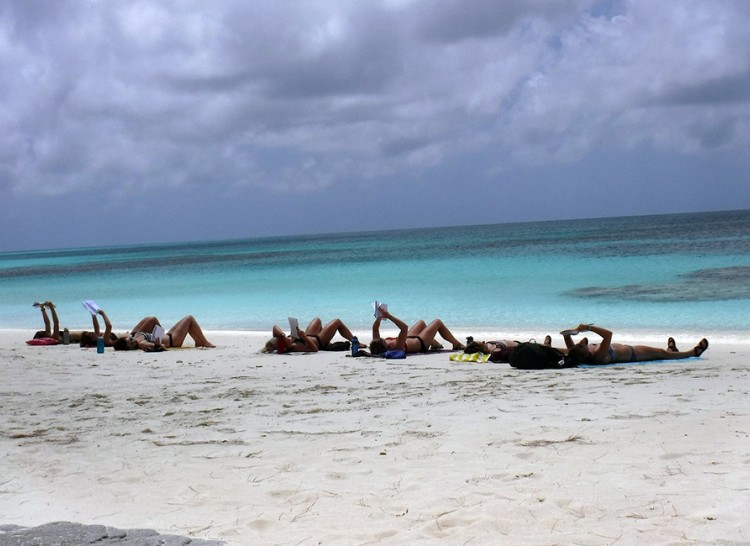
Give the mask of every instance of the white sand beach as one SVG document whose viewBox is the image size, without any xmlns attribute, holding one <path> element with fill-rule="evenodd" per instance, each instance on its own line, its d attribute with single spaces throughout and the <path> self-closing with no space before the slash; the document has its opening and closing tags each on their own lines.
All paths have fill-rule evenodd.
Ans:
<svg viewBox="0 0 750 546">
<path fill-rule="evenodd" d="M 451 363 L 447 353 L 413 356 L 404 360 L 354 359 L 341 352 L 282 356 L 257 354 L 266 337 L 251 333 L 209 332 L 216 349 L 184 349 L 155 353 L 82 350 L 75 346 L 32 347 L 24 344 L 30 331 L 0 331 L 0 524 L 34 526 L 58 520 L 125 528 L 152 528 L 159 532 L 222 541 L 234 545 L 267 544 L 638 544 L 750 544 L 750 345 L 715 343 L 700 359 L 592 369 L 517 371 L 504 364 Z M 692 347 L 697 340 L 678 340 L 680 346 Z"/>
</svg>

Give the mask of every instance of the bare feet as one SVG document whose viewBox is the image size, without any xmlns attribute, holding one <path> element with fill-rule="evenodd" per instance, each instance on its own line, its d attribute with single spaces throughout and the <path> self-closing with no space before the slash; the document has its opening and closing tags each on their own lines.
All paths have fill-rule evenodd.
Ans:
<svg viewBox="0 0 750 546">
<path fill-rule="evenodd" d="M 704 337 L 694 349 L 695 355 L 697 357 L 701 356 L 704 351 L 708 348 L 709 344 L 708 340 Z"/>
<path fill-rule="evenodd" d="M 679 352 L 679 351 L 676 345 L 674 338 L 670 337 L 668 339 L 668 346 L 667 350 L 671 352 Z"/>
<path fill-rule="evenodd" d="M 44 303 L 40 302 L 35 302 L 34 304 L 33 302 L 33 307 L 38 307 L 42 308 L 44 307 Z"/>
</svg>

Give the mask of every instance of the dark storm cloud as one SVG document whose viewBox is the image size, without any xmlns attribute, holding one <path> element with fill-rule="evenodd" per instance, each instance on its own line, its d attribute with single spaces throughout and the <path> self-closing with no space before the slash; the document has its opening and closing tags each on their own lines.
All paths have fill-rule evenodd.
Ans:
<svg viewBox="0 0 750 546">
<path fill-rule="evenodd" d="M 581 2 L 561 2 L 553 0 L 508 0 L 501 2 L 494 0 L 474 0 L 470 3 L 460 0 L 450 0 L 435 2 L 422 0 L 411 6 L 410 11 L 419 36 L 431 41 L 451 43 L 471 39 L 479 39 L 504 35 L 513 29 L 519 22 L 536 17 L 553 19 L 560 16 L 574 17 Z"/>
</svg>

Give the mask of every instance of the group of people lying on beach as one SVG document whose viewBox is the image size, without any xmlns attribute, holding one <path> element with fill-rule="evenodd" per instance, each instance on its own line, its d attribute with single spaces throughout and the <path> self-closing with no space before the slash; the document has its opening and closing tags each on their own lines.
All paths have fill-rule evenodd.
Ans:
<svg viewBox="0 0 750 546">
<path fill-rule="evenodd" d="M 100 337 L 105 346 L 120 350 L 158 351 L 174 347 L 182 347 L 187 337 L 191 337 L 196 347 L 215 347 L 206 337 L 193 315 L 185 316 L 167 331 L 158 336 L 154 333 L 160 324 L 158 318 L 151 316 L 143 318 L 128 332 L 121 334 L 113 333 L 111 321 L 103 309 L 92 311 L 92 331 L 62 331 L 54 303 L 47 301 L 34 303 L 41 311 L 45 328 L 34 335 L 34 340 L 47 340 L 51 343 L 61 343 L 65 334 L 67 342 L 77 343 L 82 347 L 96 347 Z M 430 323 L 420 320 L 409 326 L 382 306 L 378 308 L 372 327 L 372 340 L 368 346 L 358 342 L 357 356 L 381 356 L 392 351 L 398 351 L 407 354 L 429 353 L 444 348 L 437 336 L 451 345 L 452 350 L 490 355 L 490 361 L 508 362 L 512 351 L 520 342 L 512 340 L 476 341 L 469 337 L 466 344 L 461 343 L 440 319 L 434 319 Z M 608 329 L 590 324 L 580 324 L 575 328 L 561 332 L 566 347 L 557 348 L 564 355 L 565 365 L 626 363 L 699 357 L 709 346 L 708 340 L 704 338 L 692 349 L 680 352 L 673 337 L 668 338 L 666 348 L 612 343 L 612 332 Z M 288 335 L 276 324 L 272 329 L 272 338 L 266 342 L 262 351 L 267 353 L 312 352 L 342 349 L 341 342 L 332 342 L 337 333 L 348 342 L 344 348 L 348 348 L 355 339 L 351 331 L 341 319 L 335 319 L 324 325 L 316 316 L 304 330 L 297 330 L 294 336 Z M 379 331 L 383 320 L 391 321 L 399 331 L 396 337 L 383 337 Z M 590 343 L 586 336 L 575 342 L 573 336 L 592 331 L 601 338 L 598 343 Z M 552 341 L 548 334 L 543 344 L 551 347 Z M 99 316 L 104 326 L 102 331 Z"/>
<path fill-rule="evenodd" d="M 372 340 L 367 351 L 367 345 L 359 344 L 358 356 L 380 356 L 390 351 L 401 351 L 405 354 L 426 353 L 445 348 L 437 339 L 438 335 L 446 342 L 451 344 L 453 352 L 461 350 L 467 353 L 481 353 L 489 355 L 491 361 L 508 362 L 512 351 L 520 342 L 512 340 L 488 341 L 475 341 L 470 337 L 463 345 L 440 319 L 435 319 L 428 324 L 421 319 L 410 327 L 405 322 L 388 312 L 387 308 L 381 306 L 372 326 Z M 709 346 L 708 340 L 704 338 L 692 349 L 685 351 L 678 350 L 674 339 L 669 336 L 666 348 L 612 343 L 612 331 L 590 324 L 580 324 L 575 328 L 562 331 L 565 347 L 557 349 L 564 355 L 566 365 L 587 364 L 608 364 L 681 359 L 700 356 Z M 300 329 L 295 337 L 288 335 L 276 324 L 272 330 L 273 337 L 265 343 L 263 352 L 314 352 L 328 350 L 336 333 L 351 343 L 354 338 L 350 329 L 339 319 L 335 319 L 324 326 L 319 318 L 315 318 L 304 331 Z M 397 337 L 381 337 L 380 327 L 383 320 L 390 320 L 399 330 Z M 597 334 L 602 339 L 597 343 L 590 343 L 586 336 L 576 342 L 572 337 L 586 332 Z M 551 336 L 546 336 L 543 344 L 548 346 L 552 344 Z"/>
<path fill-rule="evenodd" d="M 196 347 L 211 348 L 215 347 L 206 337 L 196 319 L 191 314 L 183 317 L 161 336 L 154 336 L 155 327 L 161 326 L 159 319 L 153 316 L 145 317 L 126 333 L 116 334 L 112 331 L 111 321 L 104 310 L 99 309 L 92 316 L 93 331 L 61 331 L 59 318 L 54 303 L 47 301 L 34 303 L 33 306 L 40 308 L 44 325 L 44 330 L 37 331 L 34 336 L 34 340 L 47 340 L 51 343 L 62 343 L 66 334 L 68 342 L 77 343 L 81 347 L 96 347 L 100 337 L 105 346 L 120 350 L 134 350 L 138 349 L 151 352 L 176 347 L 181 347 L 188 336 L 192 338 Z M 98 318 L 101 317 L 104 327 L 103 331 Z"/>
</svg>

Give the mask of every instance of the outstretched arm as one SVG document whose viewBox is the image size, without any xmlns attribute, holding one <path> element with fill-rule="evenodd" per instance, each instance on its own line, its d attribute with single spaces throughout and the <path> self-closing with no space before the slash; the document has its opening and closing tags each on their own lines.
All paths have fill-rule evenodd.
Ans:
<svg viewBox="0 0 750 546">
<path fill-rule="evenodd" d="M 610 330 L 600 327 L 588 324 L 582 324 L 578 326 L 579 333 L 580 332 L 590 331 L 599 335 L 602 339 L 602 340 L 594 356 L 596 360 L 604 360 L 611 345 L 612 333 Z"/>
<path fill-rule="evenodd" d="M 100 335 L 100 327 L 98 319 L 96 315 L 92 315 L 92 322 L 94 331 L 94 335 L 98 338 Z"/>
<path fill-rule="evenodd" d="M 382 319 L 381 317 L 377 317 L 373 323 L 372 328 L 372 339 L 379 339 L 381 338 L 379 330 L 380 322 L 381 324 Z"/>
<path fill-rule="evenodd" d="M 381 312 L 386 319 L 391 320 L 399 329 L 399 334 L 396 343 L 396 348 L 406 351 L 406 343 L 408 328 L 407 324 L 403 322 L 403 321 L 392 315 L 386 310 L 381 307 Z"/>
<path fill-rule="evenodd" d="M 112 330 L 112 326 L 110 321 L 104 310 L 100 309 L 97 313 L 102 316 L 103 322 L 104 320 L 105 330 L 103 336 L 106 345 L 111 345 L 111 339 L 110 341 Z M 97 329 L 98 327 L 98 320 L 97 322 Z"/>
</svg>

